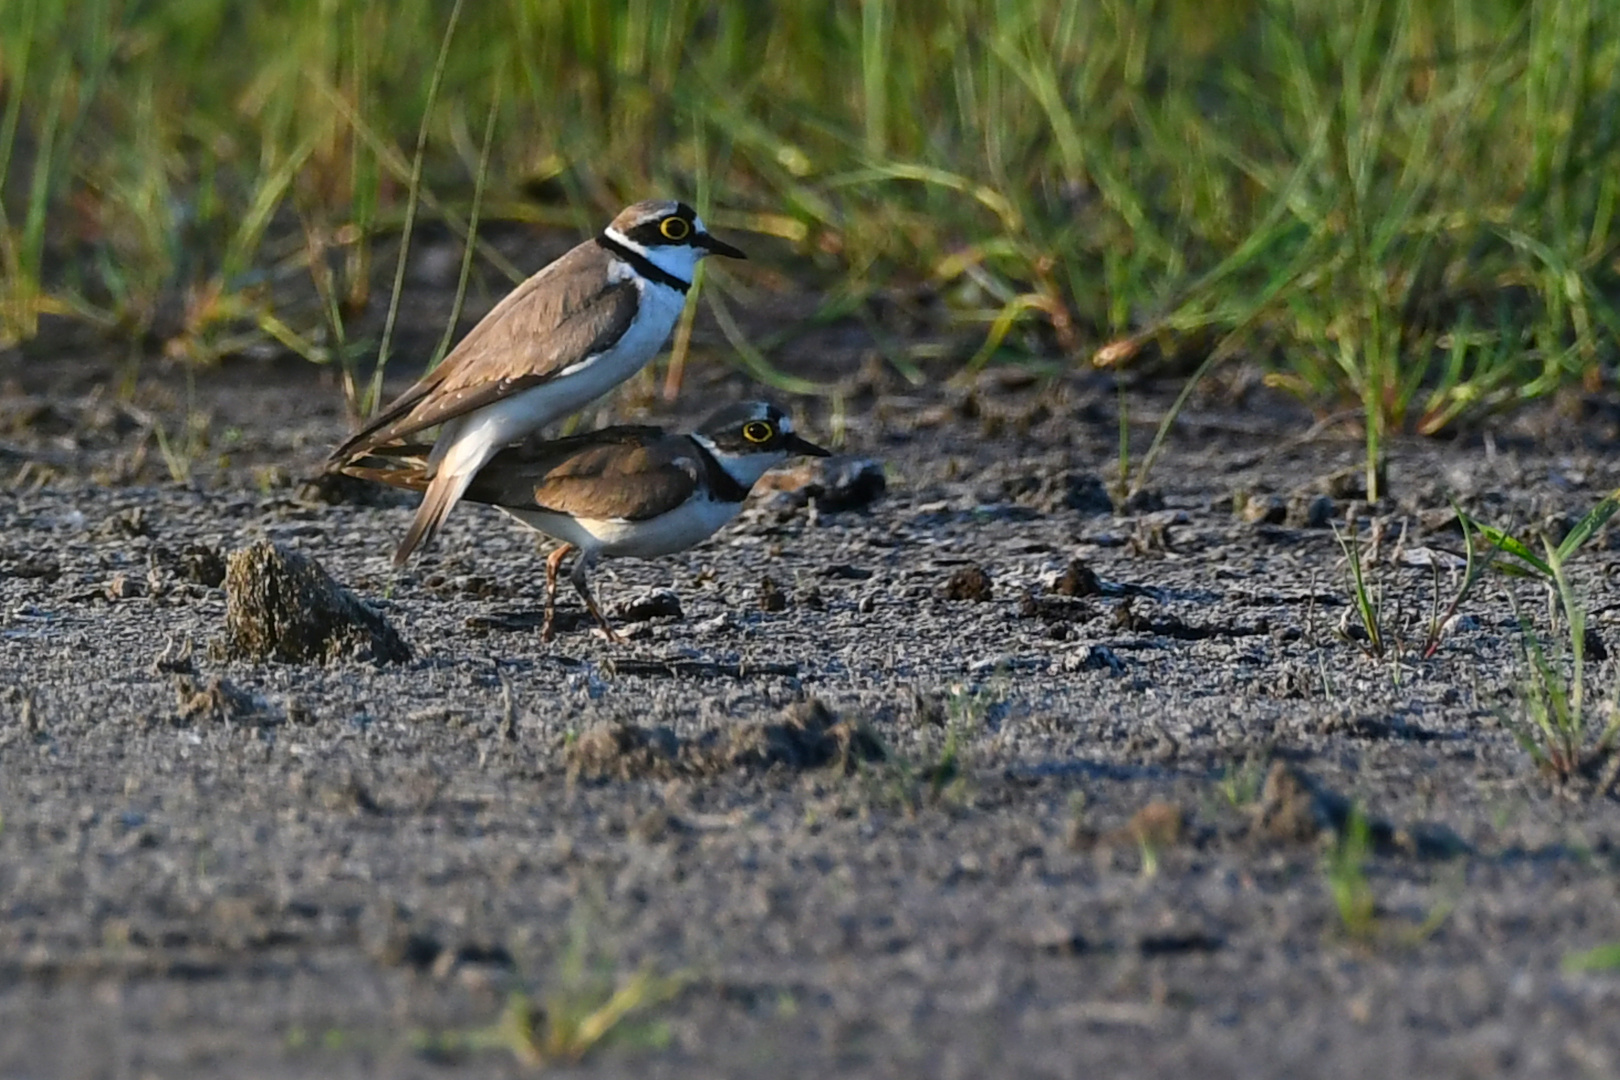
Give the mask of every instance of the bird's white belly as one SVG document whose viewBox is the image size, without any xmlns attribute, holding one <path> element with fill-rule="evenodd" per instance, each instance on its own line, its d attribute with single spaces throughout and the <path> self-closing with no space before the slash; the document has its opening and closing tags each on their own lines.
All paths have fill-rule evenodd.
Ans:
<svg viewBox="0 0 1620 1080">
<path fill-rule="evenodd" d="M 684 305 L 684 295 L 669 287 L 651 282 L 641 285 L 638 315 L 614 345 L 601 353 L 578 360 L 541 385 L 525 390 L 447 423 L 437 443 L 446 447 L 442 466 L 451 473 L 475 472 L 501 447 L 521 439 L 578 410 L 632 376 L 663 347 Z"/>
<path fill-rule="evenodd" d="M 701 543 L 737 515 L 741 504 L 698 498 L 658 517 L 637 521 L 610 519 L 573 518 L 540 510 L 501 508 L 505 513 L 547 535 L 574 545 L 586 552 L 613 557 L 649 558 L 681 551 Z"/>
</svg>

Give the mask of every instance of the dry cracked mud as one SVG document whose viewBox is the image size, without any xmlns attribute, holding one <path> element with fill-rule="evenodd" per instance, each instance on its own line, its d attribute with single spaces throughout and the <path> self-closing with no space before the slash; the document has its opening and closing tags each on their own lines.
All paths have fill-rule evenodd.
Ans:
<svg viewBox="0 0 1620 1080">
<path fill-rule="evenodd" d="M 882 463 L 887 489 L 845 499 L 765 491 L 731 528 L 697 550 L 651 563 L 603 563 L 595 582 L 608 606 L 641 604 L 616 648 L 573 617 L 549 647 L 537 635 L 542 559 L 530 534 L 483 507 L 458 508 L 439 544 L 402 573 L 388 563 L 410 503 L 380 492 L 299 483 L 343 429 L 336 392 L 311 369 L 241 362 L 198 377 L 189 401 L 215 435 L 174 483 L 153 431 L 185 429 L 184 380 L 153 372 L 124 400 L 91 361 L 48 367 L 8 358 L 0 407 L 0 772 L 0 1076 L 517 1076 L 584 1046 L 566 1027 L 624 988 L 635 1008 L 570 1067 L 570 1075 L 745 1076 L 1609 1076 L 1620 1072 L 1620 973 L 1571 962 L 1620 938 L 1620 820 L 1613 799 L 1555 794 L 1504 726 L 1523 661 L 1511 593 L 1532 616 L 1546 611 L 1540 586 L 1491 577 L 1466 604 L 1433 659 L 1374 657 L 1340 632 L 1350 585 L 1330 524 L 1356 520 L 1392 624 L 1412 642 L 1462 548 L 1449 499 L 1493 522 L 1557 531 L 1620 482 L 1612 414 L 1602 402 L 1564 402 L 1446 441 L 1398 441 L 1388 463 L 1389 498 L 1369 508 L 1356 485 L 1356 439 L 1264 394 L 1194 398 L 1141 500 L 1116 516 L 1105 491 L 1117 450 L 1114 389 L 1091 378 L 987 377 L 971 395 L 854 379 L 842 419 L 843 451 Z M 340 648 L 300 662 L 246 659 L 226 645 L 231 554 L 267 542 L 314 560 L 410 648 L 387 658 Z M 1617 640 L 1616 533 L 1605 529 L 1572 565 L 1599 643 Z M 1351 819 L 1367 822 L 1364 873 L 1347 875 L 1344 834 Z M 759 391 L 721 372 L 689 400 Z M 1364 918 L 1347 926 L 1334 885 L 1362 891 Z M 832 437 L 825 404 L 798 401 L 808 431 Z M 1149 387 L 1132 400 L 1143 421 L 1170 399 Z M 1620 674 L 1604 660 L 1592 677 L 1605 690 Z"/>
</svg>

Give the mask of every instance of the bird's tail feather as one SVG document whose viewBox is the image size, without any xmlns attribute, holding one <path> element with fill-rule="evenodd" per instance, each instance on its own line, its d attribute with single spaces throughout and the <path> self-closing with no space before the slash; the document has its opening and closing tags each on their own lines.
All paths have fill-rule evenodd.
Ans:
<svg viewBox="0 0 1620 1080">
<path fill-rule="evenodd" d="M 477 470 L 473 469 L 459 474 L 440 470 L 428 484 L 423 499 L 411 524 L 396 550 L 393 561 L 396 567 L 404 565 L 417 548 L 431 541 L 475 475 Z"/>
</svg>

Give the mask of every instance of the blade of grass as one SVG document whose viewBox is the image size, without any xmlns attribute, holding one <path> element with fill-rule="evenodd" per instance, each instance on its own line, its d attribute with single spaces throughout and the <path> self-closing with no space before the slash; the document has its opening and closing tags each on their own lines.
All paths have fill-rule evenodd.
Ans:
<svg viewBox="0 0 1620 1080">
<path fill-rule="evenodd" d="M 389 306 L 379 347 L 377 361 L 363 411 L 368 416 L 379 406 L 391 342 L 403 290 L 405 273 L 417 209 L 431 114 L 441 86 L 455 29 L 461 15 L 464 0 L 455 0 L 448 18 L 431 78 L 416 141 L 399 252 L 395 270 Z"/>
<path fill-rule="evenodd" d="M 479 219 L 489 168 L 489 159 L 502 98 L 501 82 L 497 80 L 487 115 L 475 180 L 472 204 L 469 212 L 467 239 L 463 246 L 463 251 L 452 308 L 443 333 L 435 349 L 428 366 L 430 370 L 438 364 L 448 352 L 463 306 L 475 251 Z"/>
</svg>

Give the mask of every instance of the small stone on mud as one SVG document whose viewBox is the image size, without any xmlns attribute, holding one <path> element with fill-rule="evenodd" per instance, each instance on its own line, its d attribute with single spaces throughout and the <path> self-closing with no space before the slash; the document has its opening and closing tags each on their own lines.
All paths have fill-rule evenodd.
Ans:
<svg viewBox="0 0 1620 1080">
<path fill-rule="evenodd" d="M 1060 595 L 1072 597 L 1081 597 L 1095 595 L 1101 592 L 1100 582 L 1096 574 L 1083 560 L 1077 558 L 1071 560 L 1053 587 L 1053 591 Z"/>
<path fill-rule="evenodd" d="M 993 588 L 990 576 L 983 568 L 975 563 L 958 569 L 950 577 L 944 585 L 944 595 L 947 600 L 985 602 L 992 599 Z"/>
<path fill-rule="evenodd" d="M 677 593 L 668 589 L 658 589 L 617 606 L 614 610 L 614 615 L 623 622 L 632 623 L 649 621 L 656 618 L 682 619 L 684 614 Z"/>
<path fill-rule="evenodd" d="M 1337 511 L 1335 500 L 1327 494 L 1298 495 L 1289 500 L 1285 522 L 1288 526 L 1298 528 L 1322 528 L 1328 526 L 1335 516 Z"/>
<path fill-rule="evenodd" d="M 154 548 L 149 555 L 149 570 L 166 571 L 181 580 L 211 588 L 222 587 L 226 572 L 226 561 L 218 549 L 200 544 L 193 543 L 188 545 L 177 554 L 162 548 Z"/>
<path fill-rule="evenodd" d="M 820 513 L 834 513 L 865 508 L 886 494 L 887 484 L 882 464 L 874 459 L 854 457 L 814 458 L 794 468 L 773 472 L 764 477 L 757 486 L 761 491 L 775 492 L 771 503 L 793 508 L 804 507 L 813 499 Z"/>
<path fill-rule="evenodd" d="M 252 717 L 261 712 L 258 704 L 252 695 L 216 675 L 202 688 L 188 675 L 176 675 L 174 682 L 177 699 L 177 720 L 182 723 L 205 721 L 236 722 Z"/>
<path fill-rule="evenodd" d="M 1065 657 L 1062 666 L 1063 672 L 1084 671 L 1106 671 L 1113 675 L 1121 675 L 1125 670 L 1125 664 L 1114 651 L 1101 644 L 1091 644 L 1082 652 L 1072 653 Z"/>
<path fill-rule="evenodd" d="M 1104 482 L 1094 474 L 1084 473 L 1069 473 L 1064 477 L 1061 503 L 1064 508 L 1088 515 L 1113 514 L 1115 506 Z"/>
<path fill-rule="evenodd" d="M 760 610 L 770 613 L 775 613 L 785 611 L 789 605 L 789 598 L 778 583 L 771 577 L 767 576 L 762 579 L 758 589 L 757 600 Z"/>
<path fill-rule="evenodd" d="M 409 661 L 411 650 L 390 624 L 329 576 L 315 559 L 264 540 L 230 554 L 224 583 L 227 596 L 226 651 L 229 656 L 257 660 L 275 660 L 288 663 L 329 662 L 342 658 L 367 659 L 377 663 Z"/>
<path fill-rule="evenodd" d="M 1287 502 L 1277 495 L 1239 492 L 1233 495 L 1233 503 L 1239 517 L 1245 522 L 1251 524 L 1282 524 L 1287 516 Z"/>
</svg>

